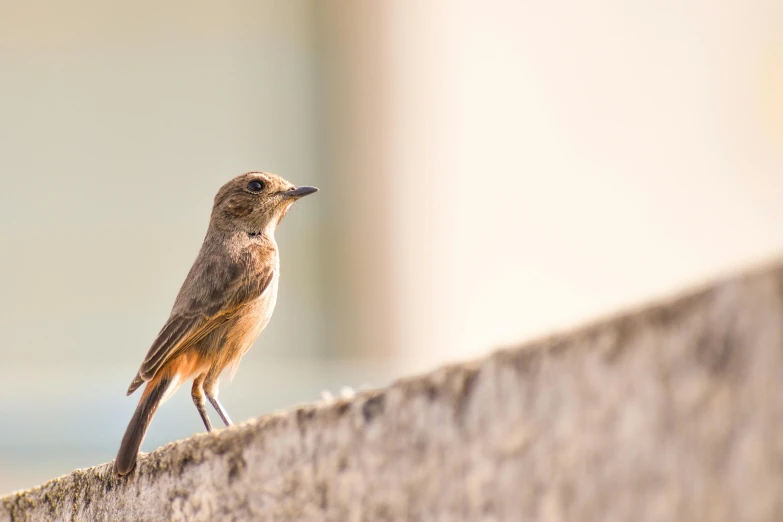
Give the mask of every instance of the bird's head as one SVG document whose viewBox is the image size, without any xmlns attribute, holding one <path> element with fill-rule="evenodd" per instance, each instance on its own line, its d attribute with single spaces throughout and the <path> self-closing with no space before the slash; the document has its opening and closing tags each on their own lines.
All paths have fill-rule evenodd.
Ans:
<svg viewBox="0 0 783 522">
<path fill-rule="evenodd" d="M 279 176 L 268 172 L 249 172 L 234 178 L 221 187 L 215 198 L 212 213 L 211 226 L 223 231 L 236 232 L 244 232 L 251 236 L 273 234 L 277 225 L 293 203 L 300 198 L 318 191 L 316 187 L 304 186 L 297 187 Z"/>
</svg>

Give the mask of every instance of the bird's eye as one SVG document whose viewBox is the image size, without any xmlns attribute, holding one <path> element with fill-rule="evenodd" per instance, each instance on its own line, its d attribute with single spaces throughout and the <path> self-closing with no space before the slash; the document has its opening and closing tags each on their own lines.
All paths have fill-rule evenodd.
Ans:
<svg viewBox="0 0 783 522">
<path fill-rule="evenodd" d="M 254 180 L 249 182 L 247 188 L 250 192 L 257 193 L 261 192 L 265 187 L 265 185 L 262 181 L 258 180 Z"/>
</svg>

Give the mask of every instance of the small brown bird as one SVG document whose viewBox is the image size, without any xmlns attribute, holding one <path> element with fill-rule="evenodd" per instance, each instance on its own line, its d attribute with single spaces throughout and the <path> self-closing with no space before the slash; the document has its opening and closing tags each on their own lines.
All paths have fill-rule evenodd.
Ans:
<svg viewBox="0 0 783 522">
<path fill-rule="evenodd" d="M 134 468 L 138 452 L 152 418 L 158 407 L 186 381 L 193 377 L 191 396 L 207 430 L 212 429 L 205 407 L 205 395 L 227 427 L 233 424 L 218 399 L 218 379 L 224 371 L 234 372 L 240 360 L 269 321 L 276 303 L 279 273 L 279 258 L 274 233 L 277 226 L 295 200 L 319 190 L 308 186 L 296 187 L 278 176 L 264 172 L 251 172 L 239 176 L 226 183 L 216 195 L 207 234 L 200 251 L 179 292 L 168 320 L 154 341 L 128 391 L 128 396 L 146 382 L 146 386 L 123 438 L 115 463 L 116 473 L 122 477 Z"/>
</svg>

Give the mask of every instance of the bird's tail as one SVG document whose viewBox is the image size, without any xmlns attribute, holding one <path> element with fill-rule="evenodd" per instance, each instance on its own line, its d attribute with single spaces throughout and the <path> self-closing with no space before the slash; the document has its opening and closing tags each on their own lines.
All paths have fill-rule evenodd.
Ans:
<svg viewBox="0 0 783 522">
<path fill-rule="evenodd" d="M 123 476 L 129 473 L 134 468 L 140 447 L 153 416 L 164 398 L 172 380 L 167 375 L 159 379 L 154 379 L 148 383 L 139 402 L 134 414 L 127 428 L 115 461 L 115 470 L 118 476 Z"/>
</svg>

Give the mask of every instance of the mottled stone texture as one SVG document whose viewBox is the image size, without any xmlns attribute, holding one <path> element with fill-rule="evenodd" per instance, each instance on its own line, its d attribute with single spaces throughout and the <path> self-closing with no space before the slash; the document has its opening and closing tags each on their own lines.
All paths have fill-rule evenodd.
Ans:
<svg viewBox="0 0 783 522">
<path fill-rule="evenodd" d="M 305 407 L 172 444 L 140 459 L 139 468 L 125 481 L 112 477 L 109 464 L 75 472 L 37 488 L 0 499 L 0 520 L 102 520 L 435 521 L 780 521 L 783 515 L 783 267 L 775 267 L 717 284 L 701 292 L 561 335 L 497 353 L 483 360 L 444 368 L 428 375 L 402 380 L 388 388 L 332 403 Z"/>
</svg>

